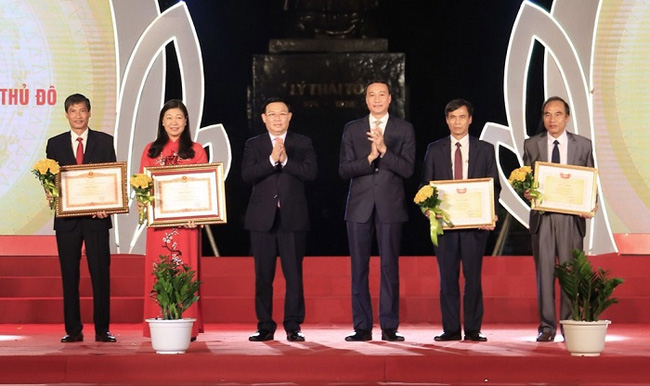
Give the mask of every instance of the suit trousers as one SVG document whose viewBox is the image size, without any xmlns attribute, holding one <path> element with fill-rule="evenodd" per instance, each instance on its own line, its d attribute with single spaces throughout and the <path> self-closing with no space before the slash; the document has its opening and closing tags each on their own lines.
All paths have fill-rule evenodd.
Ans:
<svg viewBox="0 0 650 386">
<path fill-rule="evenodd" d="M 351 260 L 352 292 L 352 309 L 354 330 L 372 330 L 373 324 L 373 316 L 369 286 L 369 264 L 372 247 L 373 235 L 373 229 L 376 234 L 380 258 L 379 320 L 381 329 L 397 329 L 399 325 L 399 255 L 402 227 L 402 223 L 382 223 L 375 212 L 366 223 L 360 223 L 348 221 L 347 228 Z"/>
<path fill-rule="evenodd" d="M 278 207 L 276 214 L 274 224 L 270 231 L 250 231 L 251 243 L 254 258 L 256 279 L 255 290 L 255 308 L 258 321 L 258 328 L 275 332 L 277 324 L 273 319 L 273 283 L 275 275 L 277 258 L 279 254 L 286 285 L 283 327 L 286 331 L 299 330 L 305 318 L 305 310 L 303 280 L 303 260 L 306 249 L 306 241 L 307 231 L 287 231 L 283 228 L 281 218 L 281 211 Z"/>
<path fill-rule="evenodd" d="M 110 263 L 109 230 L 92 231 L 83 222 L 94 220 L 86 219 L 79 219 L 75 227 L 69 231 L 55 231 L 62 278 L 63 288 L 65 329 L 67 334 L 78 334 L 84 329 L 81 321 L 79 288 L 80 278 L 80 264 L 82 248 L 82 243 L 85 243 L 86 256 L 91 280 L 93 295 L 93 320 L 96 333 L 102 333 L 109 330 L 110 312 Z"/>
<path fill-rule="evenodd" d="M 489 232 L 477 230 L 449 230 L 439 237 L 439 245 L 435 248 L 440 278 L 440 300 L 443 331 L 452 334 L 460 334 L 461 330 L 460 313 L 460 297 L 459 278 L 461 265 L 465 281 L 463 295 L 463 327 L 466 334 L 476 332 L 480 332 L 484 311 L 482 289 L 482 263 Z"/>
<path fill-rule="evenodd" d="M 546 213 L 541 216 L 538 231 L 532 234 L 532 244 L 536 270 L 538 302 L 540 321 L 538 331 L 549 330 L 554 334 L 557 328 L 555 305 L 555 283 L 554 268 L 557 260 L 560 264 L 573 259 L 572 251 L 574 248 L 583 249 L 583 237 L 580 233 L 573 215 L 554 213 Z M 560 319 L 569 319 L 571 312 L 570 301 L 566 295 L 561 294 L 560 309 Z"/>
</svg>

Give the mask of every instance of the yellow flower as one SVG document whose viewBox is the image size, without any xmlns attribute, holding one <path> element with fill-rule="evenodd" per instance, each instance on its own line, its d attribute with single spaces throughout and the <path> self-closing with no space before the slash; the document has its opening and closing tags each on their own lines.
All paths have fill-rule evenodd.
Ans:
<svg viewBox="0 0 650 386">
<path fill-rule="evenodd" d="M 424 185 L 417 193 L 415 197 L 414 198 L 414 203 L 419 204 L 423 202 L 433 194 L 434 190 L 432 186 L 428 185 Z"/>
<path fill-rule="evenodd" d="M 144 189 L 148 187 L 152 184 L 152 178 L 144 174 L 140 173 L 141 174 L 136 174 L 131 177 L 130 182 L 131 185 L 136 188 Z"/>
<path fill-rule="evenodd" d="M 44 159 L 39 161 L 34 165 L 33 169 L 37 171 L 39 174 L 44 175 L 49 171 L 50 173 L 54 175 L 58 174 L 60 170 L 58 162 L 51 159 Z"/>
<path fill-rule="evenodd" d="M 529 166 L 523 166 L 512 171 L 512 172 L 508 179 L 509 183 L 511 184 L 515 181 L 523 181 L 525 180 L 527 175 L 532 172 L 532 168 Z"/>
</svg>

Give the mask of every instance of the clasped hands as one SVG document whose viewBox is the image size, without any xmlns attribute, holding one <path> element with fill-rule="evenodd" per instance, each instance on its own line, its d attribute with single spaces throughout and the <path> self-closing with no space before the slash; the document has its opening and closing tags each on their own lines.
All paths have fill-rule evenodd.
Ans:
<svg viewBox="0 0 650 386">
<path fill-rule="evenodd" d="M 277 137 L 279 138 L 275 138 L 274 143 L 273 149 L 271 154 L 271 158 L 275 163 L 279 163 L 283 164 L 287 159 L 287 156 L 285 148 L 283 142 L 282 138 Z"/>
<path fill-rule="evenodd" d="M 387 149 L 385 144 L 383 135 L 381 131 L 378 127 L 374 127 L 367 134 L 368 141 L 371 141 L 371 149 L 370 153 L 367 158 L 370 165 L 375 159 L 376 159 L 386 153 Z"/>
</svg>

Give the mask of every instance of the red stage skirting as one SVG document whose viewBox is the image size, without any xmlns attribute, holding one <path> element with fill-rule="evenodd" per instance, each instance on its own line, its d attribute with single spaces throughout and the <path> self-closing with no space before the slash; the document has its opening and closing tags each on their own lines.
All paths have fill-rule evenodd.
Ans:
<svg viewBox="0 0 650 386">
<path fill-rule="evenodd" d="M 0 256 L 0 323 L 62 323 L 60 272 L 56 256 Z M 484 258 L 483 273 L 483 285 L 485 308 L 484 323 L 537 323 L 536 292 L 533 259 L 527 256 L 513 256 L 493 257 L 489 256 Z M 205 320 L 209 323 L 255 323 L 254 306 L 254 270 L 252 257 L 204 257 L 201 262 L 202 295 Z M 307 313 L 306 323 L 351 323 L 349 257 L 305 257 L 304 278 Z M 650 323 L 650 287 L 646 284 L 650 271 L 650 258 L 643 256 L 604 255 L 590 258 L 594 265 L 610 269 L 613 275 L 623 277 L 626 282 L 614 291 L 620 302 L 605 312 L 605 317 L 620 323 Z M 400 257 L 401 319 L 403 323 L 438 323 L 440 319 L 438 272 L 435 257 L 407 257 Z M 139 255 L 115 255 L 112 259 L 112 323 L 136 323 L 141 321 L 144 298 L 143 278 L 144 272 L 143 257 Z M 92 317 L 91 287 L 84 258 L 82 259 L 82 318 L 88 323 Z M 278 265 L 275 290 L 275 318 L 282 320 L 284 285 L 280 266 Z M 371 258 L 371 286 L 375 308 L 377 303 L 379 258 Z"/>
</svg>

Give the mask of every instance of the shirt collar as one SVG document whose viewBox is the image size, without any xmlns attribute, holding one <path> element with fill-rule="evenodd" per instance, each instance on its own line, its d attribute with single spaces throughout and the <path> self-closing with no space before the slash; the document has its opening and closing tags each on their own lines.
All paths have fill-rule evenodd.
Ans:
<svg viewBox="0 0 650 386">
<path fill-rule="evenodd" d="M 281 138 L 283 142 L 285 142 L 288 131 L 286 131 L 281 135 L 276 137 L 270 133 L 268 133 L 270 138 L 272 142 L 276 139 L 274 138 Z"/>
<path fill-rule="evenodd" d="M 84 143 L 87 142 L 88 136 L 89 128 L 85 128 L 87 129 L 80 135 L 78 135 L 72 130 L 70 130 L 72 142 L 74 143 L 78 140 L 76 139 L 80 137 L 82 138 Z"/>
<path fill-rule="evenodd" d="M 547 144 L 552 145 L 556 139 L 561 145 L 566 145 L 568 141 L 568 137 L 567 132 L 565 129 L 560 136 L 556 138 L 550 135 L 551 134 L 547 135 Z"/>
<path fill-rule="evenodd" d="M 462 148 L 468 146 L 469 142 L 469 135 L 467 134 L 459 140 L 452 136 L 450 136 L 452 145 L 454 148 L 456 143 L 460 143 Z"/>
<path fill-rule="evenodd" d="M 389 115 L 387 112 L 383 117 L 379 118 L 375 118 L 372 114 L 369 114 L 369 121 L 370 127 L 374 127 L 377 120 L 381 121 L 381 126 L 385 128 L 386 125 L 389 117 Z"/>
</svg>

